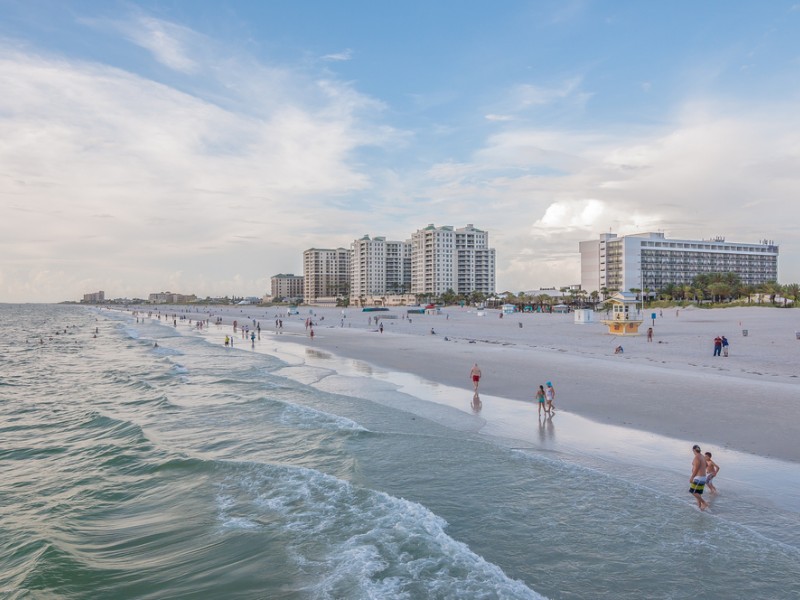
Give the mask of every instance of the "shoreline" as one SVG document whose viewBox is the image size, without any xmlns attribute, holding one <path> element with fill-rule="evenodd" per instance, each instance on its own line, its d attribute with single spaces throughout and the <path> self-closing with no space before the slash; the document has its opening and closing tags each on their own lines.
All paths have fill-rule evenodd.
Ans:
<svg viewBox="0 0 800 600">
<path fill-rule="evenodd" d="M 796 373 L 800 345 L 789 325 L 800 321 L 800 313 L 774 308 L 681 310 L 681 315 L 657 321 L 655 342 L 648 344 L 643 336 L 621 339 L 627 350 L 624 355 L 614 355 L 611 346 L 620 340 L 603 332 L 601 324 L 573 325 L 571 315 L 512 314 L 501 320 L 493 310 L 480 317 L 469 308 L 444 308 L 441 315 L 412 315 L 412 323 L 403 318 L 406 309 L 393 309 L 387 313 L 365 313 L 352 309 L 332 309 L 304 308 L 298 315 L 279 314 L 275 307 L 216 307 L 205 311 L 189 306 L 144 306 L 132 310 L 183 316 L 189 319 L 221 317 L 225 326 L 210 325 L 204 335 L 232 333 L 232 320 L 261 322 L 261 345 L 268 341 L 279 345 L 283 341 L 375 365 L 383 370 L 409 374 L 472 395 L 469 371 L 474 361 L 483 369 L 480 394 L 531 404 L 534 386 L 552 379 L 557 390 L 556 408 L 604 425 L 612 425 L 680 440 L 687 440 L 720 450 L 732 450 L 794 463 L 800 462 L 800 451 L 793 440 L 800 420 L 800 381 Z M 731 339 L 731 357 L 711 359 L 711 347 L 702 347 L 698 340 L 710 339 L 735 327 L 750 327 L 749 335 Z M 384 318 L 384 334 L 366 322 L 375 316 L 395 315 L 395 319 Z M 304 323 L 309 316 L 316 322 L 314 340 L 308 336 Z M 276 333 L 274 317 L 283 319 L 283 334 Z"/>
<path fill-rule="evenodd" d="M 263 347 L 255 349 L 288 362 L 287 367 L 275 373 L 328 392 L 362 397 L 440 423 L 449 428 L 477 433 L 510 450 L 526 453 L 551 453 L 568 462 L 599 466 L 603 472 L 613 472 L 623 478 L 652 479 L 649 484 L 669 494 L 673 492 L 675 481 L 684 481 L 691 459 L 688 449 L 691 442 L 625 426 L 604 424 L 562 409 L 556 418 L 537 418 L 536 404 L 485 394 L 481 395 L 481 408 L 476 411 L 472 403 L 473 392 L 421 378 L 414 374 L 380 368 L 371 363 L 337 355 L 295 342 L 282 340 L 272 351 Z M 722 452 L 710 446 L 706 447 L 725 459 L 724 488 L 726 496 L 734 496 L 752 505 L 767 502 L 779 509 L 794 512 L 800 511 L 800 487 L 797 483 L 797 463 L 729 449 Z M 770 492 L 769 498 L 763 498 L 761 488 L 754 490 L 752 481 L 767 482 Z M 395 394 L 386 392 L 387 384 L 393 386 Z"/>
</svg>

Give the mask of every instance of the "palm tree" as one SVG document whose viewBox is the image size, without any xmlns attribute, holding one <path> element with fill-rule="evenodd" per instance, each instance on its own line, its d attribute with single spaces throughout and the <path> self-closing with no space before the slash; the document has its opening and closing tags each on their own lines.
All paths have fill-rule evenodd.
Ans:
<svg viewBox="0 0 800 600">
<path fill-rule="evenodd" d="M 709 284 L 708 290 L 711 295 L 711 299 L 718 302 L 722 302 L 722 298 L 725 297 L 726 299 L 730 296 L 731 290 L 730 286 L 726 283 L 720 282 Z"/>
<path fill-rule="evenodd" d="M 446 305 L 451 305 L 455 303 L 456 294 L 452 288 L 448 288 L 441 296 L 441 301 Z"/>
<path fill-rule="evenodd" d="M 776 297 L 781 292 L 780 285 L 773 281 L 762 284 L 761 288 L 764 294 L 769 295 L 770 299 L 770 303 L 774 305 Z"/>
<path fill-rule="evenodd" d="M 536 295 L 536 300 L 537 304 L 541 305 L 543 312 L 545 306 L 551 306 L 553 302 L 553 297 L 548 294 L 542 294 Z"/>
<path fill-rule="evenodd" d="M 795 306 L 796 306 L 800 296 L 800 284 L 795 283 L 784 285 L 784 296 L 792 299 Z"/>
<path fill-rule="evenodd" d="M 742 284 L 737 290 L 737 297 L 740 298 L 746 295 L 748 304 L 752 303 L 752 295 L 757 291 L 754 285 L 748 284 Z"/>
</svg>

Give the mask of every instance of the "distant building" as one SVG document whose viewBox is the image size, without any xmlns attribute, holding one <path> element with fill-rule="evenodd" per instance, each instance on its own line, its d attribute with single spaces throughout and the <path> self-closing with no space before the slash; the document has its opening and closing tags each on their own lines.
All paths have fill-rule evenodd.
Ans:
<svg viewBox="0 0 800 600">
<path fill-rule="evenodd" d="M 476 228 L 471 224 L 457 230 L 450 226 L 436 227 L 432 224 L 412 234 L 411 242 L 411 292 L 416 295 L 427 295 L 438 296 L 450 290 L 459 294 L 467 294 L 477 291 L 490 295 L 495 293 L 495 250 L 488 245 L 488 233 Z"/>
<path fill-rule="evenodd" d="M 304 301 L 308 304 L 333 304 L 337 297 L 349 296 L 352 301 L 361 301 L 367 304 L 403 304 L 415 295 L 439 296 L 449 290 L 464 295 L 477 291 L 491 296 L 495 291 L 495 250 L 488 247 L 488 234 L 470 224 L 463 228 L 429 226 L 412 234 L 411 241 L 391 241 L 381 236 L 371 237 L 367 235 L 352 242 L 350 249 L 309 249 L 304 252 Z"/>
<path fill-rule="evenodd" d="M 395 241 L 387 241 L 385 237 L 371 237 L 367 235 L 361 238 L 353 241 L 351 245 L 351 265 L 350 298 L 382 297 L 388 295 L 401 295 L 411 290 L 411 247 L 409 242 Z"/>
<path fill-rule="evenodd" d="M 337 297 L 349 296 L 350 290 L 350 251 L 344 248 L 330 249 L 320 249 L 312 248 L 305 251 L 303 255 L 304 281 L 304 303 L 309 304 L 335 304 Z"/>
<path fill-rule="evenodd" d="M 553 288 L 542 288 L 535 290 L 528 290 L 524 292 L 528 297 L 536 298 L 542 296 L 548 296 L 555 299 L 561 299 L 567 296 L 569 292 L 562 292 Z"/>
<path fill-rule="evenodd" d="M 84 294 L 83 299 L 83 303 L 89 303 L 93 304 L 105 302 L 105 296 L 104 291 L 99 291 L 97 292 Z"/>
<path fill-rule="evenodd" d="M 631 289 L 661 290 L 670 284 L 679 285 L 688 285 L 700 274 L 733 272 L 739 276 L 744 285 L 757 285 L 777 280 L 777 263 L 779 247 L 767 239 L 757 244 L 727 242 L 722 238 L 707 240 L 676 240 L 666 239 L 663 233 L 650 232 L 619 237 L 612 233 L 602 234 L 599 239 L 580 242 L 579 247 L 581 258 L 581 288 L 589 292 L 602 290 L 627 291 Z"/>
<path fill-rule="evenodd" d="M 271 277 L 271 299 L 274 301 L 281 301 L 299 299 L 304 298 L 304 277 L 300 275 L 288 274 L 278 274 Z"/>
<path fill-rule="evenodd" d="M 148 297 L 148 302 L 154 304 L 183 304 L 197 301 L 195 294 L 187 295 L 174 293 L 167 291 L 168 292 L 151 293 Z"/>
</svg>

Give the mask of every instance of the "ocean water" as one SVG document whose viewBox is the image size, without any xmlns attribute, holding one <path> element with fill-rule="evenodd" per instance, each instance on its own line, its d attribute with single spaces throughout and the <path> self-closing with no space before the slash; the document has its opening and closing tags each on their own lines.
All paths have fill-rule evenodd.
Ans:
<svg viewBox="0 0 800 600">
<path fill-rule="evenodd" d="M 480 415 L 456 414 L 446 407 L 418 410 L 426 402 L 399 392 L 391 382 L 370 377 L 369 368 L 344 376 L 289 354 L 254 352 L 244 343 L 230 350 L 191 330 L 124 313 L 73 306 L 2 305 L 0 315 L 0 598 L 247 598 L 348 599 L 683 598 L 800 598 L 800 507 L 778 507 L 754 493 L 724 496 L 712 515 L 698 512 L 684 489 L 687 477 L 570 452 L 520 447 L 485 433 Z"/>
</svg>

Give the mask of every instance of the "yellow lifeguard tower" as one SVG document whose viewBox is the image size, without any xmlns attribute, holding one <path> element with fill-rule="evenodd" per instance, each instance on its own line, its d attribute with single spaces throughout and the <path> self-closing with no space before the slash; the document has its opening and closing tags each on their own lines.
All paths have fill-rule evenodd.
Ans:
<svg viewBox="0 0 800 600">
<path fill-rule="evenodd" d="M 643 321 L 641 314 L 638 308 L 638 301 L 635 295 L 629 292 L 618 292 L 608 300 L 612 306 L 611 319 L 603 319 L 601 322 L 608 326 L 608 333 L 615 335 L 638 335 L 638 330 Z"/>
</svg>

